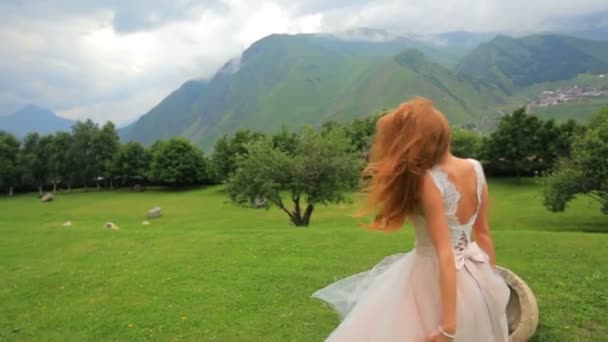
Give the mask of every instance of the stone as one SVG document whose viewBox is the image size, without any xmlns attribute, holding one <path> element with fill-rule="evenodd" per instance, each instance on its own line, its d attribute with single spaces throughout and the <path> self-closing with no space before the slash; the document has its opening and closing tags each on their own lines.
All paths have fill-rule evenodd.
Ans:
<svg viewBox="0 0 608 342">
<path fill-rule="evenodd" d="M 534 334 L 537 328 L 539 320 L 539 311 L 537 301 L 535 295 L 525 282 L 513 272 L 503 267 L 497 266 L 497 270 L 500 275 L 505 281 L 511 292 L 507 308 L 507 315 L 509 330 L 509 342 L 524 342 L 529 340 Z"/>
<path fill-rule="evenodd" d="M 156 218 L 161 216 L 161 208 L 159 207 L 155 207 L 157 208 L 150 209 L 147 214 L 147 217 L 150 218 Z"/>
<path fill-rule="evenodd" d="M 150 222 L 148 221 L 144 221 L 143 220 L 142 225 L 150 225 Z"/>
<path fill-rule="evenodd" d="M 65 221 L 67 222 L 63 223 L 63 226 L 66 227 L 70 227 L 72 226 L 72 222 L 70 221 Z"/>
<path fill-rule="evenodd" d="M 112 230 L 119 230 L 120 228 L 118 226 L 111 222 L 107 222 L 104 226 L 105 229 Z"/>
<path fill-rule="evenodd" d="M 46 193 L 41 197 L 41 201 L 44 202 L 49 202 L 53 201 L 54 197 L 52 193 Z"/>
</svg>

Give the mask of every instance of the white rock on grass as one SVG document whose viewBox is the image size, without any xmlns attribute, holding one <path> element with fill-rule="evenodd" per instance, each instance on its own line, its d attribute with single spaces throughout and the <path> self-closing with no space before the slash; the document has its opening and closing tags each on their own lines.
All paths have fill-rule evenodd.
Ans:
<svg viewBox="0 0 608 342">
<path fill-rule="evenodd" d="M 70 221 L 65 221 L 67 222 L 63 223 L 63 226 L 66 227 L 70 227 L 72 226 L 72 222 Z"/>
<path fill-rule="evenodd" d="M 159 207 L 155 207 L 157 208 L 150 209 L 147 214 L 147 217 L 150 218 L 156 218 L 161 216 L 161 208 Z"/>
<path fill-rule="evenodd" d="M 105 229 L 112 230 L 119 230 L 120 228 L 118 226 L 111 222 L 107 222 L 104 226 Z"/>
<path fill-rule="evenodd" d="M 148 221 L 144 221 L 143 220 L 142 225 L 150 225 L 150 222 Z"/>
</svg>

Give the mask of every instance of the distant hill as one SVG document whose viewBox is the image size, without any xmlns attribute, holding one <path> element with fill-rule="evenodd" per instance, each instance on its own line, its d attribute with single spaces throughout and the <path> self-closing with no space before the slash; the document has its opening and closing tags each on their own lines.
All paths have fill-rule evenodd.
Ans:
<svg viewBox="0 0 608 342">
<path fill-rule="evenodd" d="M 549 30 L 556 33 L 566 34 L 580 38 L 594 40 L 608 41 L 608 10 L 582 15 L 562 18 L 549 24 Z"/>
<path fill-rule="evenodd" d="M 218 137 L 242 127 L 266 131 L 277 129 L 283 125 L 298 127 L 304 124 L 318 124 L 327 119 L 343 119 L 366 115 L 395 106 L 406 98 L 418 95 L 432 97 L 454 122 L 477 124 L 493 103 L 501 101 L 501 94 L 488 85 L 468 77 L 456 74 L 432 59 L 425 56 L 422 51 L 439 56 L 444 51 L 437 47 L 399 37 L 388 39 L 350 39 L 327 35 L 272 35 L 253 44 L 240 58 L 229 62 L 210 81 L 189 81 L 171 94 L 134 124 L 123 131 L 124 140 L 135 140 L 150 144 L 158 139 L 178 135 L 186 137 L 205 147 L 210 147 Z"/>
<path fill-rule="evenodd" d="M 596 74 L 608 73 L 608 42 L 584 40 L 572 37 L 549 34 L 550 35 L 535 35 L 517 39 L 501 35 L 490 41 L 480 45 L 462 59 L 457 68 L 460 73 L 472 76 L 487 83 L 495 85 L 505 92 L 511 94 L 515 89 L 545 82 L 552 82 L 571 79 L 579 74 L 588 73 Z"/>
<path fill-rule="evenodd" d="M 74 123 L 74 121 L 67 119 L 58 116 L 50 110 L 33 105 L 27 105 L 13 114 L 6 116 L 0 116 L 0 130 L 7 131 L 19 137 L 22 137 L 31 132 L 37 132 L 42 135 L 54 133 L 58 131 L 69 131 Z"/>
</svg>

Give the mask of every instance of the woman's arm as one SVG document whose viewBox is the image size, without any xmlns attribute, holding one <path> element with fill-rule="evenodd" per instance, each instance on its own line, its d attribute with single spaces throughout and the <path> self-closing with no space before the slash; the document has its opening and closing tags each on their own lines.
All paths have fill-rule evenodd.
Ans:
<svg viewBox="0 0 608 342">
<path fill-rule="evenodd" d="M 449 230 L 444 208 L 443 199 L 430 174 L 426 174 L 423 179 L 421 203 L 424 214 L 427 224 L 429 235 L 437 253 L 439 266 L 439 277 L 442 307 L 441 310 L 441 328 L 452 335 L 456 330 L 456 299 L 457 294 L 456 283 L 456 271 L 454 253 L 452 243 L 450 239 Z"/>
<path fill-rule="evenodd" d="M 478 215 L 473 230 L 475 240 L 481 249 L 483 249 L 487 254 L 489 256 L 491 265 L 495 267 L 495 253 L 493 241 L 490 232 L 487 216 L 488 188 L 484 181 L 482 192 L 481 203 Z"/>
</svg>

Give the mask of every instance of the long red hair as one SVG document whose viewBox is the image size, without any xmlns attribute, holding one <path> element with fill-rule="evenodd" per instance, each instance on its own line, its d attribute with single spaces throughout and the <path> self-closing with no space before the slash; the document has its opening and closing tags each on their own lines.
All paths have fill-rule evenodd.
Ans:
<svg viewBox="0 0 608 342">
<path fill-rule="evenodd" d="M 451 135 L 448 122 L 444 115 L 434 107 L 431 101 L 422 97 L 417 97 L 412 100 L 402 104 L 395 110 L 379 119 L 376 126 L 376 131 L 370 154 L 369 162 L 364 171 L 364 178 L 369 179 L 367 190 L 367 212 L 377 211 L 375 218 L 369 228 L 385 231 L 392 231 L 397 230 L 402 226 L 406 219 L 419 210 L 421 185 L 424 174 L 445 156 L 449 149 L 451 141 Z"/>
</svg>

